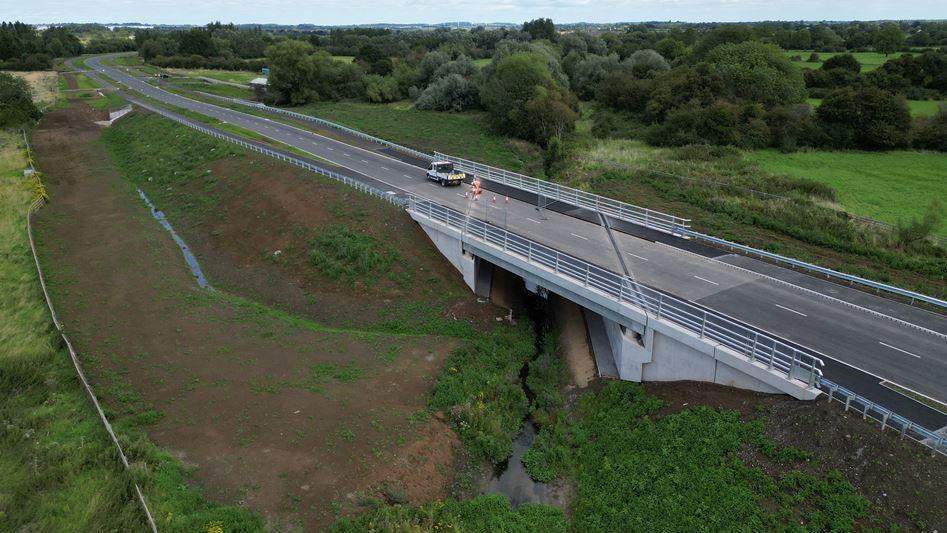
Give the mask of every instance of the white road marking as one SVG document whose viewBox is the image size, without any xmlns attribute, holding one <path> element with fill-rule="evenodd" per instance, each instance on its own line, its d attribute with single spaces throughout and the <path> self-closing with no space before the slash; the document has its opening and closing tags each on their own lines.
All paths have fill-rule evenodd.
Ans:
<svg viewBox="0 0 947 533">
<path fill-rule="evenodd" d="M 491 207 L 491 208 L 500 210 L 501 208 L 491 204 L 488 206 Z"/>
<path fill-rule="evenodd" d="M 537 220 L 527 217 L 526 216 L 526 220 L 528 220 L 535 223 L 540 224 L 541 224 L 541 222 Z"/>
<path fill-rule="evenodd" d="M 366 164 L 370 163 L 367 161 L 368 160 L 360 159 L 360 161 Z"/>
<path fill-rule="evenodd" d="M 458 196 L 465 197 L 463 194 L 457 193 Z"/>
<path fill-rule="evenodd" d="M 326 148 L 330 151 L 335 151 L 335 149 L 330 146 L 326 146 Z"/>
<path fill-rule="evenodd" d="M 719 285 L 719 283 L 703 278 L 699 276 L 694 275 L 693 277 L 702 281 L 715 285 Z"/>
<path fill-rule="evenodd" d="M 787 311 L 800 315 L 804 317 L 805 317 L 809 316 L 805 314 L 800 312 L 778 304 L 773 304 L 776 306 Z"/>
<path fill-rule="evenodd" d="M 911 355 L 911 356 L 920 359 L 922 357 L 915 354 L 880 341 L 879 340 L 879 344 L 906 354 Z"/>
<path fill-rule="evenodd" d="M 404 177 L 411 179 L 413 179 L 413 177 L 407 174 L 403 174 Z"/>
<path fill-rule="evenodd" d="M 384 166 L 380 166 L 381 169 L 386 170 L 390 170 L 389 168 Z"/>
<path fill-rule="evenodd" d="M 346 157 L 351 157 L 350 154 L 343 152 L 343 155 Z"/>
<path fill-rule="evenodd" d="M 626 254 L 636 258 L 640 259 L 644 261 L 648 261 L 650 260 L 646 258 L 629 252 L 626 252 Z"/>
<path fill-rule="evenodd" d="M 585 240 L 589 240 L 588 238 L 580 235 L 578 235 L 574 233 L 570 233 L 570 235 L 571 235 L 578 238 Z"/>
</svg>

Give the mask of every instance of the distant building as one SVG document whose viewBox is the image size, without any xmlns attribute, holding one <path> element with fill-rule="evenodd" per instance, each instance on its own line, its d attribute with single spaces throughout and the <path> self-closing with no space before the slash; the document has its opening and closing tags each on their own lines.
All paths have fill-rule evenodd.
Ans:
<svg viewBox="0 0 947 533">
<path fill-rule="evenodd" d="M 268 85 L 268 79 L 264 77 L 255 78 L 249 82 L 250 86 L 255 88 L 258 87 L 264 87 Z"/>
</svg>

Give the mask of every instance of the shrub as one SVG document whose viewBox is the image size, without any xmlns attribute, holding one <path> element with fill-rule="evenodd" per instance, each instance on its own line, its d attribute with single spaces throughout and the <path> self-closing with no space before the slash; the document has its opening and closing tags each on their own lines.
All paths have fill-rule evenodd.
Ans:
<svg viewBox="0 0 947 533">
<path fill-rule="evenodd" d="M 475 107 L 478 101 L 478 87 L 471 81 L 456 73 L 451 73 L 435 81 L 419 94 L 415 103 L 415 107 L 420 110 L 455 111 L 461 111 Z"/>
<path fill-rule="evenodd" d="M 915 134 L 914 145 L 919 148 L 931 150 L 943 151 L 947 152 L 947 107 L 942 106 L 935 117 L 918 119 L 915 129 Z"/>
<path fill-rule="evenodd" d="M 648 49 L 636 51 L 622 63 L 629 66 L 634 74 L 638 77 L 644 78 L 653 76 L 655 73 L 670 70 L 669 64 L 661 54 L 654 50 Z"/>
<path fill-rule="evenodd" d="M 829 58 L 821 65 L 821 70 L 830 70 L 838 68 L 844 69 L 858 74 L 861 70 L 861 63 L 851 54 L 840 54 Z"/>
<path fill-rule="evenodd" d="M 820 56 L 818 53 L 812 52 L 814 53 L 811 53 L 807 61 L 813 63 L 819 62 L 820 60 Z"/>
<path fill-rule="evenodd" d="M 31 89 L 25 80 L 8 73 L 0 72 L 0 127 L 5 128 L 18 126 L 40 119 L 41 113 L 33 102 Z"/>
<path fill-rule="evenodd" d="M 854 89 L 840 89 L 829 94 L 815 113 L 830 145 L 836 148 L 849 148 L 854 147 L 870 150 L 880 150 L 904 147 L 909 144 L 911 117 L 905 100 L 890 93 L 873 87 Z"/>
<path fill-rule="evenodd" d="M 365 97 L 369 102 L 378 103 L 393 102 L 401 99 L 402 97 L 397 81 L 391 76 L 382 76 L 373 74 L 365 77 Z"/>
</svg>

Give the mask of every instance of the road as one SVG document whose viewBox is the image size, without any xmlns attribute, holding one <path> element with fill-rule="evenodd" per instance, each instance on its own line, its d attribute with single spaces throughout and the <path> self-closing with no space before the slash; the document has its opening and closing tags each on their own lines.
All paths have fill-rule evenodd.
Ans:
<svg viewBox="0 0 947 533">
<path fill-rule="evenodd" d="M 827 361 L 825 376 L 874 400 L 898 410 L 925 411 L 918 404 L 877 385 L 883 379 L 947 403 L 947 317 L 861 293 L 851 294 L 834 284 L 796 279 L 797 273 L 670 237 L 650 238 L 649 232 L 613 220 L 612 239 L 598 217 L 566 205 L 539 211 L 527 195 L 515 194 L 507 201 L 506 190 L 488 191 L 476 201 L 466 197 L 462 188 L 442 188 L 427 180 L 417 163 L 390 156 L 379 149 L 347 143 L 301 127 L 207 103 L 171 93 L 102 63 L 102 56 L 85 60 L 87 66 L 156 101 L 205 115 L 263 135 L 371 179 L 394 191 L 404 191 L 427 197 L 617 273 L 627 267 L 634 278 L 656 288 L 699 303 L 788 340 L 819 351 L 835 361 Z M 927 412 L 922 417 L 932 425 L 947 426 L 947 417 Z"/>
</svg>

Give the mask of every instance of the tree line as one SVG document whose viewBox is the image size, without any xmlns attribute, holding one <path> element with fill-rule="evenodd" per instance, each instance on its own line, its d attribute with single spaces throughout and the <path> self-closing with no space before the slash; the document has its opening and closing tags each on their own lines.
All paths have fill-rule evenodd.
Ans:
<svg viewBox="0 0 947 533">
<path fill-rule="evenodd" d="M 19 22 L 2 22 L 0 26 L 0 70 L 46 70 L 51 68 L 53 60 L 58 57 L 71 57 L 86 53 L 102 53 L 136 50 L 135 42 L 127 38 L 117 38 L 109 35 L 107 28 L 101 27 L 102 32 L 84 45 L 79 38 L 74 25 L 56 26 L 37 32 L 33 26 Z"/>
</svg>

